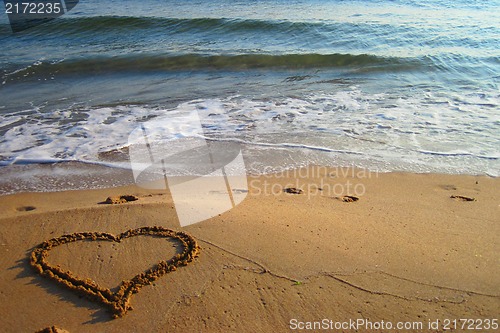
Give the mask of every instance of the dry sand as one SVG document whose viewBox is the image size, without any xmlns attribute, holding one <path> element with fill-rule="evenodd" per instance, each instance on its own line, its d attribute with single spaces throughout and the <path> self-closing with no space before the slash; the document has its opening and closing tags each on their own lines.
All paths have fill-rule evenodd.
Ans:
<svg viewBox="0 0 500 333">
<path fill-rule="evenodd" d="M 336 322 L 364 319 L 373 323 L 422 322 L 424 332 L 442 332 L 442 321 L 438 329 L 428 329 L 429 321 L 466 318 L 475 319 L 500 319 L 500 180 L 483 176 L 463 176 L 393 173 L 376 175 L 357 170 L 312 167 L 284 175 L 250 177 L 249 195 L 234 209 L 206 221 L 181 228 L 169 192 L 144 190 L 133 186 L 109 189 L 50 193 L 29 193 L 0 197 L 0 331 L 5 332 L 32 332 L 53 326 L 73 332 L 291 332 L 291 320 L 310 322 L 326 319 Z M 127 230 L 146 226 L 159 226 L 190 233 L 202 248 L 198 258 L 142 288 L 129 299 L 134 310 L 115 320 L 106 308 L 36 273 L 29 263 L 30 252 L 44 241 L 67 234 L 83 232 L 102 232 L 117 235 Z M 90 278 L 101 287 L 116 291 L 121 283 L 173 256 L 180 251 L 175 240 L 155 237 L 138 236 L 121 242 L 91 241 L 72 242 L 53 248 L 47 261 L 82 278 Z M 101 204 L 109 196 L 119 196 L 125 194 L 136 195 L 140 200 L 114 205 Z M 368 330 L 365 326 L 357 329 L 323 330 L 327 332 L 404 331 L 400 330 Z M 299 188 L 303 193 L 287 193 L 282 190 L 289 187 Z M 477 199 L 470 202 L 451 195 Z M 348 194 L 360 198 L 342 198 Z M 347 194 L 347 181 L 352 191 Z"/>
</svg>

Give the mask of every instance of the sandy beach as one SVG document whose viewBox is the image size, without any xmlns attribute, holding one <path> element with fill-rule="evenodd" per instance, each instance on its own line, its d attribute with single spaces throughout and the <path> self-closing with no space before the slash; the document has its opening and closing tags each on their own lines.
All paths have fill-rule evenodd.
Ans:
<svg viewBox="0 0 500 333">
<path fill-rule="evenodd" d="M 276 0 L 152 1 L 118 0 L 5 1 L 5 15 L 0 15 L 0 325 L 0 333 L 148 333 L 415 332 L 500 332 L 500 38 L 500 1 L 431 0 Z"/>
<path fill-rule="evenodd" d="M 31 332 L 54 326 L 72 332 L 279 332 L 302 331 L 349 332 L 443 332 L 447 325 L 455 331 L 463 331 L 459 319 L 471 319 L 485 328 L 488 320 L 498 320 L 500 304 L 500 179 L 481 176 L 396 173 L 377 174 L 353 169 L 312 167 L 286 173 L 248 177 L 249 191 L 244 201 L 233 209 L 208 220 L 184 227 L 180 226 L 170 192 L 143 189 L 133 186 L 106 189 L 43 193 L 24 193 L 0 197 L 0 315 L 1 332 Z M 36 272 L 30 264 L 31 251 L 45 241 L 72 233 L 106 233 L 118 235 L 128 230 L 154 226 L 185 232 L 193 237 L 201 248 L 197 258 L 160 277 L 130 297 L 131 310 L 115 319 L 107 308 Z M 83 279 L 89 278 L 100 287 L 116 292 L 120 284 L 179 253 L 179 243 L 170 238 L 141 235 L 116 242 L 100 240 L 77 241 L 54 247 L 49 251 L 48 262 Z M 139 200 L 118 204 L 103 204 L 106 198 L 125 194 L 135 195 Z M 397 324 L 405 324 L 407 329 L 396 329 Z"/>
</svg>

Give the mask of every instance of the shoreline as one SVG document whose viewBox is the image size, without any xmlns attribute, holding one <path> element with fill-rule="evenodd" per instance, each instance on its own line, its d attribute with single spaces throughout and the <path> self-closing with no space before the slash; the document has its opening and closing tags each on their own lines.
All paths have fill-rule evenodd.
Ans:
<svg viewBox="0 0 500 333">
<path fill-rule="evenodd" d="M 186 332 L 265 331 L 290 332 L 292 323 L 316 322 L 326 318 L 336 322 L 363 319 L 373 322 L 419 322 L 428 326 L 430 321 L 461 318 L 494 319 L 500 305 L 499 266 L 499 179 L 486 176 L 399 173 L 362 174 L 353 169 L 328 168 L 319 166 L 289 171 L 282 175 L 250 176 L 247 197 L 232 209 L 201 222 L 180 227 L 171 191 L 141 189 L 134 185 L 105 189 L 42 193 L 24 193 L 0 196 L 0 244 L 5 253 L 1 260 L 0 299 L 1 325 L 6 332 L 33 331 L 54 325 L 70 332 L 107 331 L 131 332 L 136 330 Z M 86 232 L 103 232 L 117 235 L 127 230 L 147 226 L 158 226 L 186 232 L 195 238 L 201 247 L 199 257 L 187 265 L 165 275 L 130 297 L 133 309 L 120 319 L 113 319 L 103 307 L 37 274 L 29 265 L 28 256 L 31 250 L 43 241 L 66 234 Z M 72 243 L 54 249 L 48 260 L 82 277 L 90 277 L 100 285 L 114 288 L 119 281 L 128 279 L 166 255 L 159 240 L 139 238 L 117 244 Z M 348 182 L 365 187 L 362 195 L 340 191 L 328 193 L 325 186 Z M 108 196 L 120 196 L 126 194 L 136 195 L 139 200 L 113 205 L 102 204 Z M 265 193 L 266 182 L 277 191 Z M 424 327 L 423 332 L 438 332 L 444 327 L 435 330 Z M 292 186 L 303 192 L 285 192 Z M 359 200 L 343 200 L 345 196 L 355 197 Z"/>
<path fill-rule="evenodd" d="M 39 164 L 21 164 L 5 165 L 0 167 L 0 196 L 13 195 L 23 193 L 46 193 L 66 191 L 80 191 L 104 189 L 135 185 L 131 169 L 120 166 L 114 166 L 92 162 L 70 161 L 62 161 Z M 500 178 L 487 173 L 449 173 L 402 171 L 398 170 L 388 171 L 381 171 L 377 168 L 367 168 L 356 166 L 352 164 L 339 166 L 327 166 L 311 164 L 307 168 L 320 168 L 340 170 L 345 173 L 353 172 L 348 170 L 361 170 L 368 173 L 377 174 L 393 174 L 461 176 Z M 306 168 L 297 168 L 276 166 L 266 168 L 260 172 L 254 169 L 249 169 L 250 173 L 246 176 L 252 178 L 262 176 L 270 176 L 277 174 L 293 173 Z"/>
</svg>

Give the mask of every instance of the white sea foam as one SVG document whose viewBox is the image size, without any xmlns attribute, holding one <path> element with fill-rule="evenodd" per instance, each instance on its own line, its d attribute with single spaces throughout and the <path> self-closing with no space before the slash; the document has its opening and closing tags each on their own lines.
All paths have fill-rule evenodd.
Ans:
<svg viewBox="0 0 500 333">
<path fill-rule="evenodd" d="M 0 130 L 6 130 L 0 141 L 0 160 L 2 164 L 41 163 L 59 161 L 80 161 L 124 168 L 129 166 L 125 158 L 103 158 L 103 153 L 115 151 L 127 147 L 130 133 L 142 123 L 147 122 L 150 129 L 154 129 L 154 124 L 160 124 L 166 115 L 181 115 L 197 111 L 204 129 L 204 137 L 213 140 L 227 140 L 239 142 L 244 149 L 245 158 L 250 164 L 262 159 L 278 168 L 303 166 L 308 163 L 323 164 L 350 164 L 386 171 L 400 170 L 418 172 L 438 172 L 500 175 L 500 135 L 499 96 L 482 94 L 444 96 L 429 92 L 420 96 L 394 98 L 385 94 L 368 94 L 354 87 L 335 93 L 320 93 L 299 98 L 289 97 L 270 99 L 254 99 L 238 96 L 223 99 L 195 100 L 183 103 L 172 109 L 141 106 L 121 106 L 86 109 L 62 110 L 46 113 L 34 109 L 0 116 Z M 264 155 L 282 154 L 290 150 L 292 157 L 264 158 Z M 159 127 L 154 140 L 158 142 L 175 139 L 161 136 L 162 132 Z"/>
</svg>

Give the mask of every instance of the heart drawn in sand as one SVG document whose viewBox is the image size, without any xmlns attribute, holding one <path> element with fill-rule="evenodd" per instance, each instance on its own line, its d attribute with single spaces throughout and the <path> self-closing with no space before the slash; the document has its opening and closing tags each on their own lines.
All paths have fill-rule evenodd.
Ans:
<svg viewBox="0 0 500 333">
<path fill-rule="evenodd" d="M 148 285 L 167 273 L 175 270 L 180 266 L 184 266 L 197 257 L 200 249 L 195 239 L 187 233 L 174 231 L 166 228 L 158 227 L 144 227 L 127 231 L 116 236 L 108 233 L 91 232 L 75 233 L 54 238 L 44 242 L 35 248 L 31 253 L 30 262 L 37 272 L 87 297 L 108 307 L 112 312 L 114 318 L 121 317 L 132 308 L 130 304 L 130 297 L 139 291 L 143 286 Z M 63 244 L 85 240 L 92 241 L 102 240 L 120 243 L 123 239 L 143 235 L 158 237 L 169 237 L 179 240 L 184 248 L 182 253 L 176 255 L 170 259 L 160 262 L 149 270 L 138 274 L 130 280 L 123 280 L 118 291 L 114 293 L 109 289 L 99 286 L 96 282 L 89 278 L 82 279 L 69 271 L 65 271 L 58 266 L 56 267 L 48 263 L 47 258 L 51 249 Z"/>
</svg>

